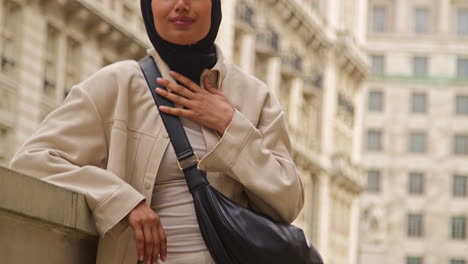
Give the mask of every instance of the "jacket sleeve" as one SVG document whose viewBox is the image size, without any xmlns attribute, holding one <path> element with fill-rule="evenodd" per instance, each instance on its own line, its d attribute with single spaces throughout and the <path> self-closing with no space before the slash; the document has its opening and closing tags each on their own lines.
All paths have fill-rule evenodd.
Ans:
<svg viewBox="0 0 468 264">
<path fill-rule="evenodd" d="M 39 128 L 35 133 L 15 154 L 10 164 L 10 168 L 31 176 L 39 178 L 47 182 L 78 193 L 84 194 L 89 207 L 93 214 L 98 231 L 102 237 L 128 214 L 145 197 L 120 178 L 111 172 L 104 169 L 107 157 L 107 150 L 105 136 L 101 118 L 94 103 L 82 87 L 76 86 L 71 91 L 63 105 L 51 113 L 41 124 Z"/>
<path fill-rule="evenodd" d="M 291 146 L 284 115 L 277 101 L 269 94 L 263 106 L 257 127 L 237 109 L 229 126 L 218 143 L 201 161 L 199 165 L 200 169 L 207 171 L 216 171 L 225 173 L 243 185 L 249 198 L 249 205 L 254 210 L 267 215 L 277 220 L 292 223 L 302 209 L 304 196 L 301 182 L 291 155 Z"/>
</svg>

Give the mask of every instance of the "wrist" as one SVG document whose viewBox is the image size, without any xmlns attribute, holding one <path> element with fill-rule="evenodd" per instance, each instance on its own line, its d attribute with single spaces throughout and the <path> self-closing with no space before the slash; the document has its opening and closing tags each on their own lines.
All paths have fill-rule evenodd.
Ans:
<svg viewBox="0 0 468 264">
<path fill-rule="evenodd" d="M 219 129 L 216 129 L 216 132 L 220 135 L 222 136 L 227 128 L 228 127 L 224 125 L 217 128 Z"/>
<path fill-rule="evenodd" d="M 232 121 L 235 112 L 234 108 L 232 108 L 228 116 L 225 120 L 216 130 L 221 136 L 224 135 L 225 131 L 229 126 Z"/>
</svg>

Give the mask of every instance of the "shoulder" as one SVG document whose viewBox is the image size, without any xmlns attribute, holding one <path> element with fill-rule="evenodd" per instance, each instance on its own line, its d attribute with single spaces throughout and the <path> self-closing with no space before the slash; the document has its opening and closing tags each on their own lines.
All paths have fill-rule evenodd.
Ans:
<svg viewBox="0 0 468 264">
<path fill-rule="evenodd" d="M 248 72 L 236 65 L 231 63 L 225 63 L 225 75 L 222 84 L 221 88 L 223 92 L 232 94 L 230 95 L 234 97 L 236 93 L 244 98 L 247 96 L 252 99 L 248 101 L 250 101 L 255 98 L 256 104 L 262 104 L 265 100 L 269 100 L 274 97 L 274 96 L 271 90 L 264 82 Z"/>
<path fill-rule="evenodd" d="M 120 87 L 128 85 L 135 77 L 143 77 L 137 61 L 131 60 L 127 60 L 125 61 L 120 61 L 109 65 L 102 68 L 79 84 L 84 91 L 91 94 L 104 90 L 107 92 L 111 92 L 112 91 L 111 87 Z"/>
<path fill-rule="evenodd" d="M 226 63 L 225 66 L 226 73 L 221 85 L 221 89 L 231 101 L 236 109 L 237 109 L 241 112 L 254 124 L 265 122 L 269 122 L 270 116 L 274 119 L 274 116 L 280 115 L 282 111 L 281 106 L 277 99 L 269 87 L 264 82 L 237 66 L 231 63 Z"/>
<path fill-rule="evenodd" d="M 113 74 L 133 74 L 140 71 L 139 69 L 140 69 L 138 62 L 134 60 L 125 60 L 123 61 L 119 61 L 108 65 L 104 67 L 100 70 L 102 73 Z"/>
<path fill-rule="evenodd" d="M 271 92 L 270 91 L 266 84 L 262 81 L 253 75 L 236 65 L 232 63 L 225 63 L 226 73 L 225 79 L 230 81 L 234 81 L 238 83 L 242 83 L 243 86 L 248 86 L 250 90 L 252 87 L 259 91 L 260 92 L 269 94 Z"/>
<path fill-rule="evenodd" d="M 80 89 L 92 101 L 102 116 L 112 116 L 115 108 L 128 101 L 130 96 L 132 96 L 132 91 L 139 88 L 146 87 L 146 82 L 137 61 L 131 60 L 127 60 L 111 64 L 100 69 L 95 73 L 71 89 Z"/>
</svg>

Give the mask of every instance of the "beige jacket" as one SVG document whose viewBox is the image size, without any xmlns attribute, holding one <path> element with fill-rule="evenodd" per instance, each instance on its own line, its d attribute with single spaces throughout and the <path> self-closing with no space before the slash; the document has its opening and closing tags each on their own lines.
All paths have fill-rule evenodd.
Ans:
<svg viewBox="0 0 468 264">
<path fill-rule="evenodd" d="M 165 150 L 169 143 L 169 139 L 137 61 L 122 61 L 104 68 L 73 88 L 62 106 L 51 113 L 41 124 L 38 130 L 18 151 L 11 161 L 10 168 L 85 195 L 100 235 L 97 264 L 135 264 L 137 259 L 133 231 L 123 219 L 140 201 L 150 202 L 156 175 Z M 206 70 L 202 76 L 217 77 L 216 86 L 225 93 L 236 109 L 233 119 L 221 139 L 215 131 L 203 127 L 208 153 L 200 162 L 199 167 L 206 172 L 211 184 L 228 197 L 246 206 L 280 220 L 292 222 L 303 206 L 303 189 L 291 156 L 291 148 L 284 116 L 279 103 L 264 84 L 234 65 L 224 61 L 221 52 L 218 48 L 218 62 L 212 70 Z M 164 78 L 171 80 L 168 67 L 152 49 L 148 52 L 153 56 Z"/>
</svg>

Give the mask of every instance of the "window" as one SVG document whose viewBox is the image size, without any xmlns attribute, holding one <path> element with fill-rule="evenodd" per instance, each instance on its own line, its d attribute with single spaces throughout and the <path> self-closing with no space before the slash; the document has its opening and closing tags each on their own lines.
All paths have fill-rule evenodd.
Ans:
<svg viewBox="0 0 468 264">
<path fill-rule="evenodd" d="M 457 63 L 457 77 L 460 78 L 468 78 L 468 58 L 458 58 Z"/>
<path fill-rule="evenodd" d="M 3 8 L 3 20 L 0 25 L 4 25 L 0 30 L 0 57 L 1 61 L 0 66 L 0 70 L 6 74 L 12 76 L 16 74 L 17 64 L 18 64 L 17 59 L 19 54 L 18 45 L 19 38 L 20 34 L 18 34 L 20 22 L 20 8 L 17 4 L 10 1 L 4 1 Z"/>
<path fill-rule="evenodd" d="M 71 38 L 67 38 L 67 57 L 65 77 L 65 82 L 64 97 L 66 97 L 72 87 L 80 82 L 81 74 L 81 57 L 82 59 L 81 51 L 81 47 L 79 42 Z"/>
<path fill-rule="evenodd" d="M 408 236 L 411 237 L 422 237 L 423 235 L 423 216 L 420 214 L 409 214 L 408 217 L 408 230 L 407 228 Z"/>
<path fill-rule="evenodd" d="M 422 257 L 418 257 L 410 256 L 406 258 L 406 264 L 423 264 Z"/>
<path fill-rule="evenodd" d="M 468 115 L 468 96 L 462 95 L 457 95 L 456 98 L 456 114 L 459 115 Z"/>
<path fill-rule="evenodd" d="M 457 155 L 468 155 L 468 136 L 466 135 L 455 135 L 454 138 L 454 154 Z"/>
<path fill-rule="evenodd" d="M 381 91 L 372 91 L 369 93 L 368 106 L 368 110 L 372 112 L 382 112 L 383 110 L 383 92 Z"/>
<path fill-rule="evenodd" d="M 424 190 L 424 174 L 419 172 L 413 172 L 409 174 L 409 186 L 408 186 L 410 195 L 411 194 L 423 194 Z"/>
<path fill-rule="evenodd" d="M 385 57 L 381 55 L 375 55 L 371 56 L 371 70 L 372 74 L 379 75 L 380 75 L 384 74 L 385 70 Z"/>
<path fill-rule="evenodd" d="M 467 176 L 459 175 L 454 175 L 453 178 L 452 192 L 454 197 L 465 197 L 467 194 Z"/>
<path fill-rule="evenodd" d="M 428 8 L 416 8 L 414 11 L 414 32 L 417 33 L 429 33 L 430 29 L 430 12 Z"/>
<path fill-rule="evenodd" d="M 370 192 L 380 192 L 381 176 L 381 175 L 380 171 L 374 170 L 369 170 L 368 173 L 368 181 L 367 190 Z"/>
<path fill-rule="evenodd" d="M 381 151 L 383 150 L 382 141 L 382 132 L 378 130 L 369 130 L 367 133 L 367 150 L 370 151 Z"/>
<path fill-rule="evenodd" d="M 452 218 L 452 239 L 459 240 L 464 240 L 466 236 L 466 230 L 465 232 L 466 224 L 466 217 L 464 216 L 455 216 L 453 217 Z"/>
<path fill-rule="evenodd" d="M 59 56 L 58 54 L 59 50 L 58 45 L 59 47 L 59 33 L 57 29 L 50 25 L 48 25 L 47 34 L 47 46 L 45 62 L 44 81 L 43 90 L 44 94 L 51 97 L 55 97 L 55 93 L 57 84 L 58 66 L 58 62 Z"/>
<path fill-rule="evenodd" d="M 428 58 L 426 57 L 414 57 L 413 60 L 413 72 L 414 76 L 420 77 L 424 77 L 428 75 Z"/>
<path fill-rule="evenodd" d="M 372 8 L 372 32 L 378 33 L 387 32 L 388 30 L 388 9 L 385 7 L 379 7 L 377 6 Z"/>
<path fill-rule="evenodd" d="M 410 132 L 410 137 L 409 152 L 414 153 L 422 153 L 426 152 L 426 134 L 422 132 L 412 132 L 411 134 Z"/>
<path fill-rule="evenodd" d="M 412 110 L 411 108 L 412 113 L 426 113 L 427 109 L 427 95 L 424 93 L 414 93 L 412 94 L 411 105 Z"/>
<path fill-rule="evenodd" d="M 464 9 L 459 9 L 457 12 L 457 31 L 458 35 L 464 36 L 468 36 L 468 9 L 466 8 Z"/>
<path fill-rule="evenodd" d="M 450 262 L 450 264 L 466 264 L 466 261 L 463 259 L 451 259 Z"/>
</svg>

